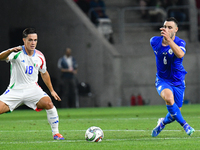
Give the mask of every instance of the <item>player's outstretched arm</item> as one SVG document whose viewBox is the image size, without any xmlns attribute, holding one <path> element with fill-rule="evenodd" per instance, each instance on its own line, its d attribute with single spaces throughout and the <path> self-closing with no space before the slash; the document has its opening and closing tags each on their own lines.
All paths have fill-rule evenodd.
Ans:
<svg viewBox="0 0 200 150">
<path fill-rule="evenodd" d="M 0 53 L 0 60 L 4 60 L 8 59 L 8 56 L 13 52 L 17 52 L 22 50 L 22 47 L 20 46 L 16 47 L 14 47 L 10 49 L 4 51 Z"/>
<path fill-rule="evenodd" d="M 47 70 L 45 73 L 41 73 L 41 76 L 44 82 L 48 88 L 51 93 L 51 94 L 56 100 L 61 101 L 61 99 L 60 98 L 54 90 L 51 82 L 50 76 Z"/>
</svg>

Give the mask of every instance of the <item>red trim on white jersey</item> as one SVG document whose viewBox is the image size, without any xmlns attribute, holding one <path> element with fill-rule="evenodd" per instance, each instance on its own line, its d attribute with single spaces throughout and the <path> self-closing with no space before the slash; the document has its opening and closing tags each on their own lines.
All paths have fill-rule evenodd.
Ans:
<svg viewBox="0 0 200 150">
<path fill-rule="evenodd" d="M 36 53 L 41 60 L 42 61 L 42 65 L 40 67 L 42 70 L 44 63 L 45 60 L 46 62 L 44 55 L 38 50 L 36 50 Z"/>
</svg>

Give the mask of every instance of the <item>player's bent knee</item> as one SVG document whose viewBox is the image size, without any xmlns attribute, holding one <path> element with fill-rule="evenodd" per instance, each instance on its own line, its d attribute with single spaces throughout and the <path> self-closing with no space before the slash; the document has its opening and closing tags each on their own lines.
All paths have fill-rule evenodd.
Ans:
<svg viewBox="0 0 200 150">
<path fill-rule="evenodd" d="M 167 98 L 165 99 L 164 99 L 167 105 L 173 105 L 174 103 L 174 99 L 172 98 Z"/>
<path fill-rule="evenodd" d="M 173 95 L 171 91 L 167 89 L 166 89 L 161 92 L 161 96 L 165 101 L 167 105 L 173 105 L 174 103 L 174 99 Z"/>
<path fill-rule="evenodd" d="M 171 97 L 165 97 L 164 99 L 167 105 L 173 105 L 174 103 L 174 99 Z"/>
<path fill-rule="evenodd" d="M 50 102 L 47 104 L 47 108 L 45 109 L 49 110 L 47 109 L 52 109 L 54 106 L 52 102 Z"/>
<path fill-rule="evenodd" d="M 50 98 L 51 97 L 44 97 L 37 103 L 37 107 L 43 109 L 52 109 L 54 106 Z"/>
</svg>

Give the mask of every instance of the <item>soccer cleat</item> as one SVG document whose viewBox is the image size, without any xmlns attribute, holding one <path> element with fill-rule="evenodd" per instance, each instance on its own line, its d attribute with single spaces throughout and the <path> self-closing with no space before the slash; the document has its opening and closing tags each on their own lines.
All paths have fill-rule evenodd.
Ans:
<svg viewBox="0 0 200 150">
<path fill-rule="evenodd" d="M 64 140 L 64 137 L 59 133 L 58 133 L 53 136 L 54 140 Z"/>
<path fill-rule="evenodd" d="M 158 135 L 165 127 L 165 125 L 163 123 L 164 118 L 159 118 L 157 123 L 158 123 L 156 127 L 152 130 L 152 137 L 154 137 L 158 136 Z"/>
<path fill-rule="evenodd" d="M 192 135 L 195 130 L 187 123 L 186 122 L 183 126 L 184 129 L 186 133 L 190 136 Z"/>
</svg>

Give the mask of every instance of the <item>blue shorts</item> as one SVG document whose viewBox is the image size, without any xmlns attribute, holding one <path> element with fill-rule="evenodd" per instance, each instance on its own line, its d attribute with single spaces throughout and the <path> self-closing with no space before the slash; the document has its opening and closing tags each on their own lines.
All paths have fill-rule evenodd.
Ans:
<svg viewBox="0 0 200 150">
<path fill-rule="evenodd" d="M 165 89 L 170 89 L 172 92 L 174 96 L 174 100 L 177 105 L 179 108 L 182 107 L 183 102 L 184 98 L 185 84 L 184 80 L 182 84 L 178 86 L 174 86 L 170 84 L 164 80 L 157 77 L 155 82 L 155 86 L 159 95 L 160 95 L 161 91 Z"/>
</svg>

